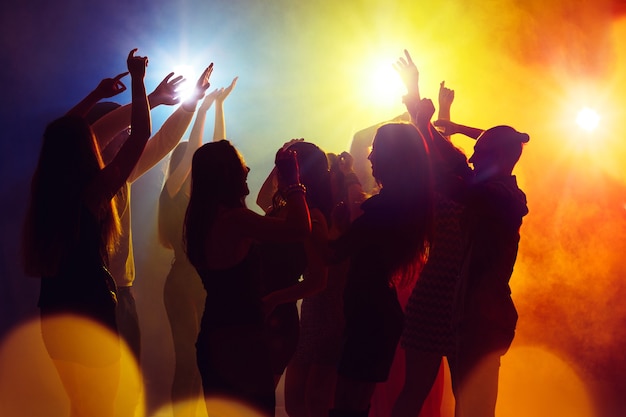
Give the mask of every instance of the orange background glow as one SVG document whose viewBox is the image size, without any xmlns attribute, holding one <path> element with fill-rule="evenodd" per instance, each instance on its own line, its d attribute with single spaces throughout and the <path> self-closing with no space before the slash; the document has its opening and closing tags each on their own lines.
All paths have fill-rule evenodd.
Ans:
<svg viewBox="0 0 626 417">
<path fill-rule="evenodd" d="M 3 315 L 0 387 L 10 383 L 4 364 L 8 355 L 28 355 L 8 343 L 33 337 L 14 339 L 20 325 L 36 315 L 37 281 L 24 278 L 17 263 L 20 225 L 43 126 L 77 101 L 102 78 L 122 72 L 125 54 L 134 47 L 149 58 L 148 90 L 177 65 L 195 67 L 197 73 L 210 62 L 216 62 L 212 85 L 220 88 L 239 75 L 238 85 L 226 103 L 227 133 L 251 167 L 249 206 L 253 206 L 258 188 L 269 171 L 275 150 L 290 138 L 302 137 L 333 153 L 347 150 L 355 132 L 403 113 L 402 92 L 390 68 L 406 47 L 420 70 L 421 94 L 436 101 L 440 81 L 456 91 L 451 118 L 461 123 L 483 128 L 506 123 L 531 136 L 515 173 L 528 198 L 530 212 L 522 225 L 520 250 L 511 285 L 520 317 L 515 342 L 503 360 L 498 415 L 513 417 L 618 417 L 626 411 L 626 140 L 626 7 L 615 1 L 478 0 L 450 2 L 360 0 L 184 2 L 139 2 L 134 6 L 96 2 L 88 7 L 64 0 L 39 9 L 16 5 L 2 17 L 2 45 L 9 58 L 1 75 L 11 85 L 2 116 L 5 126 L 11 126 L 1 145 L 4 211 L 0 303 Z M 173 350 L 162 298 L 163 285 L 172 254 L 159 246 L 156 236 L 156 204 L 163 179 L 163 163 L 133 184 L 133 230 L 137 271 L 136 294 L 144 341 L 144 373 L 147 380 L 148 413 L 161 407 L 167 397 L 172 370 Z M 576 125 L 576 116 L 584 106 L 597 110 L 601 125 L 590 133 Z M 173 109 L 160 107 L 152 113 L 156 129 Z M 472 142 L 464 137 L 453 140 L 470 155 Z M 212 137 L 212 122 L 207 117 L 206 141 Z"/>
</svg>

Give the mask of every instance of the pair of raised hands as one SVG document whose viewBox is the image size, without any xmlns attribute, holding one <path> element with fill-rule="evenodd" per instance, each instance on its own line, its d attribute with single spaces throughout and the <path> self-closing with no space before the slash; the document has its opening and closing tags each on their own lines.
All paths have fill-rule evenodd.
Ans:
<svg viewBox="0 0 626 417">
<path fill-rule="evenodd" d="M 117 75 L 113 78 L 106 78 L 101 81 L 97 87 L 96 90 L 99 96 L 103 98 L 109 98 L 117 95 L 125 91 L 127 88 L 121 79 L 130 73 L 132 77 L 142 79 L 145 75 L 145 71 L 148 64 L 148 57 L 135 56 L 137 49 L 132 49 L 127 58 L 127 65 L 128 71 Z"/>
<path fill-rule="evenodd" d="M 404 57 L 400 57 L 393 66 L 400 76 L 407 89 L 407 97 L 411 97 L 417 117 L 416 124 L 421 125 L 429 123 L 435 111 L 434 103 L 429 99 L 421 99 L 419 91 L 419 72 L 408 51 L 404 49 Z M 445 86 L 445 81 L 441 81 L 440 85 L 438 99 L 440 109 L 443 109 L 445 114 L 449 115 L 451 106 L 454 100 L 455 92 Z M 432 123 L 440 129 L 446 137 L 458 132 L 458 125 L 446 119 L 439 119 Z"/>
<path fill-rule="evenodd" d="M 127 88 L 121 79 L 129 74 L 134 78 L 143 78 L 148 64 L 148 57 L 136 56 L 137 48 L 130 51 L 127 60 L 127 65 L 128 71 L 120 74 L 112 78 L 106 78 L 101 81 L 96 89 L 99 96 L 103 98 L 109 98 L 124 92 Z M 186 80 L 181 76 L 173 77 L 175 72 L 172 72 L 167 75 L 149 96 L 150 102 L 152 107 L 163 104 L 168 105 L 178 104 L 180 100 L 178 93 L 178 88 Z M 193 93 L 188 100 L 194 105 L 203 98 L 210 85 L 209 79 L 213 70 L 213 62 L 202 73 L 197 82 Z M 220 94 L 216 93 L 216 100 L 222 95 L 224 99 L 232 90 L 237 78 L 235 78 L 229 87 L 220 90 Z"/>
</svg>

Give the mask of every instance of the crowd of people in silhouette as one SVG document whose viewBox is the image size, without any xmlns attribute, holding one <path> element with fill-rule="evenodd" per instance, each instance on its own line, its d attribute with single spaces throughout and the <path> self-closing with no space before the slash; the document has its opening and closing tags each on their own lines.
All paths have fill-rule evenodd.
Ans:
<svg viewBox="0 0 626 417">
<path fill-rule="evenodd" d="M 140 400 L 141 386 L 118 394 L 119 379 L 126 372 L 120 361 L 121 343 L 125 343 L 141 365 L 141 334 L 133 292 L 135 273 L 130 206 L 131 184 L 170 154 L 167 172 L 158 203 L 158 236 L 161 244 L 172 251 L 171 267 L 164 282 L 163 298 L 174 344 L 175 366 L 170 395 L 174 417 L 205 415 L 219 415 L 210 399 L 223 398 L 244 404 L 262 416 L 275 416 L 277 383 L 284 377 L 285 412 L 291 417 L 418 417 L 442 374 L 442 360 L 447 359 L 455 402 L 455 417 L 494 417 L 501 359 L 513 341 L 517 319 L 509 285 L 516 259 L 522 221 L 529 208 L 512 172 L 530 136 L 503 124 L 484 130 L 451 121 L 454 91 L 440 83 L 437 120 L 433 101 L 420 96 L 418 71 L 408 51 L 393 65 L 406 86 L 407 119 L 378 124 L 359 149 L 333 154 L 302 138 L 288 140 L 276 152 L 274 164 L 255 200 L 261 212 L 247 208 L 249 166 L 227 136 L 223 104 L 236 87 L 237 77 L 226 87 L 209 90 L 213 62 L 200 74 L 191 96 L 182 102 L 178 94 L 183 78 L 171 73 L 148 95 L 144 83 L 148 59 L 130 51 L 127 60 L 128 72 L 101 81 L 80 103 L 47 126 L 33 179 L 23 241 L 25 273 L 41 278 L 40 306 L 42 338 L 70 401 L 70 417 L 134 415 Z M 378 384 L 400 377 L 401 387 L 389 410 L 371 409 Z M 150 110 L 158 105 L 179 106 L 153 135 Z M 470 159 L 451 140 L 458 133 L 477 140 Z M 106 100 L 127 89 L 122 80 L 129 74 L 132 102 L 124 106 Z M 85 326 L 106 328 L 114 343 L 85 336 Z M 203 140 L 207 112 L 215 106 L 214 138 Z M 404 357 L 401 375 L 391 368 L 400 350 Z M 58 317 L 89 319 L 80 327 Z M 122 410 L 117 399 L 122 394 L 128 397 Z M 191 124 L 189 139 L 181 140 Z"/>
</svg>

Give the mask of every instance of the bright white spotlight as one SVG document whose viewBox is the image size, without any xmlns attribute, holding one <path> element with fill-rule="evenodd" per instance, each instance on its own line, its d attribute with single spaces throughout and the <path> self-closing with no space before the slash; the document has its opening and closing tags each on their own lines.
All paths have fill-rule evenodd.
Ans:
<svg viewBox="0 0 626 417">
<path fill-rule="evenodd" d="M 370 92 L 371 100 L 382 106 L 388 106 L 394 103 L 400 103 L 403 95 L 406 94 L 406 89 L 401 79 L 392 66 L 385 62 L 380 62 L 377 66 L 373 66 L 369 75 L 369 79 L 366 85 Z"/>
<path fill-rule="evenodd" d="M 577 124 L 583 129 L 589 132 L 593 131 L 599 126 L 600 117 L 596 111 L 588 107 L 584 107 L 578 114 L 576 120 Z"/>
<path fill-rule="evenodd" d="M 186 81 L 179 86 L 177 90 L 181 102 L 183 102 L 191 96 L 194 90 L 197 78 L 201 74 L 195 74 L 194 68 L 188 65 L 179 65 L 174 68 L 174 76 L 182 75 Z"/>
</svg>

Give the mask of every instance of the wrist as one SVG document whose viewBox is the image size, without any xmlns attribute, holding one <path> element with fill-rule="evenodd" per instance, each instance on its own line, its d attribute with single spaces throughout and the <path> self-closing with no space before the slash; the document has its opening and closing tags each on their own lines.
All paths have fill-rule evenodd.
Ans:
<svg viewBox="0 0 626 417">
<path fill-rule="evenodd" d="M 195 100 L 188 100 L 184 102 L 183 101 L 182 108 L 186 111 L 191 112 L 195 112 L 197 104 L 197 101 Z"/>
<path fill-rule="evenodd" d="M 99 88 L 97 88 L 93 90 L 88 94 L 87 98 L 92 101 L 97 102 L 107 97 Z"/>
<path fill-rule="evenodd" d="M 293 195 L 302 194 L 300 195 L 305 195 L 306 193 L 306 189 L 305 185 L 299 182 L 296 182 L 291 184 L 286 187 L 283 193 L 287 198 Z"/>
<path fill-rule="evenodd" d="M 149 94 L 148 94 L 147 98 L 149 103 L 150 109 L 153 109 L 158 106 L 164 103 L 154 98 L 155 94 L 154 92 Z"/>
</svg>

